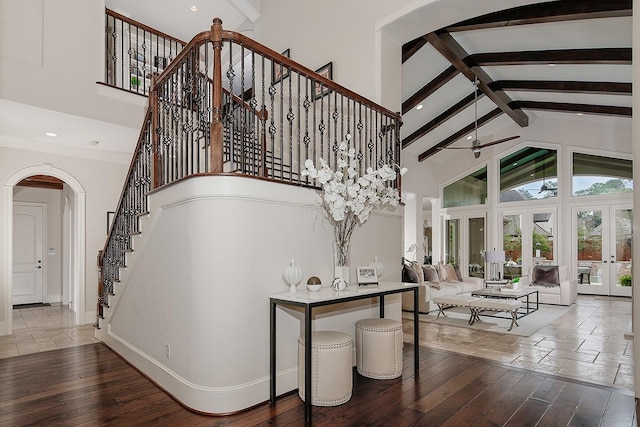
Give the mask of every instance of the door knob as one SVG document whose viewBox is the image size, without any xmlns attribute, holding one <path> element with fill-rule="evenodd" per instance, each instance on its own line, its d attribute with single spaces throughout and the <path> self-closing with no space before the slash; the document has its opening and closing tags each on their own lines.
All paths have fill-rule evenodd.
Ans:
<svg viewBox="0 0 640 427">
<path fill-rule="evenodd" d="M 37 269 L 41 269 L 43 267 L 39 266 L 34 267 Z"/>
</svg>

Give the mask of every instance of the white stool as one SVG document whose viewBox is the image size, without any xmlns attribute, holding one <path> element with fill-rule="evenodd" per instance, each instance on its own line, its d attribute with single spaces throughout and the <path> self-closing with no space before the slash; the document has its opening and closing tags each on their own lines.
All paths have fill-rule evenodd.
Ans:
<svg viewBox="0 0 640 427">
<path fill-rule="evenodd" d="M 353 374 L 352 337 L 348 334 L 335 331 L 315 331 L 312 340 L 311 370 L 312 374 L 312 393 L 311 404 L 317 406 L 336 406 L 349 401 L 352 395 Z M 300 398 L 305 401 L 305 337 L 298 337 L 298 385 Z"/>
<path fill-rule="evenodd" d="M 390 379 L 399 377 L 402 373 L 402 353 L 403 341 L 402 322 L 383 318 L 371 318 L 357 321 L 356 326 L 356 350 L 357 370 L 359 374 L 369 378 L 380 379 Z"/>
</svg>

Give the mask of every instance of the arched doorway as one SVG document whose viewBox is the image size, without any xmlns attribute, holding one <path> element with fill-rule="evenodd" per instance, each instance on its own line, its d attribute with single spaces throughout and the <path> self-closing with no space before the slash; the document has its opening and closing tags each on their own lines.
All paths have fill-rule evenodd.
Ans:
<svg viewBox="0 0 640 427">
<path fill-rule="evenodd" d="M 3 210 L 5 221 L 5 245 L 7 255 L 4 260 L 5 282 L 5 296 L 4 319 L 5 328 L 10 334 L 13 328 L 12 308 L 13 274 L 13 206 L 14 186 L 24 179 L 36 175 L 45 175 L 54 177 L 63 181 L 69 186 L 73 193 L 69 201 L 69 207 L 72 214 L 70 225 L 72 238 L 70 240 L 71 250 L 69 278 L 75 304 L 75 324 L 86 324 L 85 279 L 85 267 L 86 263 L 85 244 L 86 194 L 84 187 L 69 173 L 50 164 L 43 164 L 22 169 L 10 177 L 5 184 Z"/>
</svg>

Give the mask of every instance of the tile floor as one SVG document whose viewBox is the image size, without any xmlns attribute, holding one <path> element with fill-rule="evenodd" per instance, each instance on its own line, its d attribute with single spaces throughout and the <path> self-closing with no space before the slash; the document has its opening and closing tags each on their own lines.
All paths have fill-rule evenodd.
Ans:
<svg viewBox="0 0 640 427">
<path fill-rule="evenodd" d="M 632 390 L 634 385 L 633 366 L 633 344 L 631 339 L 627 339 L 623 336 L 631 330 L 631 298 L 602 297 L 579 295 L 576 303 L 566 314 L 529 337 L 525 337 L 473 330 L 465 328 L 430 323 L 420 329 L 420 345 L 494 360 L 532 370 L 555 374 L 602 384 L 613 385 Z M 413 326 L 411 321 L 404 321 L 405 339 L 413 340 Z"/>
<path fill-rule="evenodd" d="M 13 335 L 0 336 L 0 358 L 4 358 L 32 353 L 81 345 L 98 342 L 95 336 L 95 328 L 91 325 L 78 326 L 74 324 L 73 312 L 66 306 L 59 304 L 53 304 L 49 307 L 13 309 Z"/>
<path fill-rule="evenodd" d="M 568 313 L 529 337 L 522 337 L 434 324 L 420 328 L 420 345 L 494 360 L 537 371 L 547 372 L 597 383 L 615 385 L 632 390 L 634 385 L 632 342 L 623 335 L 630 331 L 631 317 L 631 302 L 629 298 L 598 297 L 581 295 Z M 73 313 L 67 306 L 56 304 L 49 307 L 14 309 L 14 335 L 0 336 L 0 358 L 8 357 L 98 342 L 93 325 L 74 326 Z M 404 324 L 405 338 L 412 339 L 412 322 L 408 321 Z"/>
</svg>

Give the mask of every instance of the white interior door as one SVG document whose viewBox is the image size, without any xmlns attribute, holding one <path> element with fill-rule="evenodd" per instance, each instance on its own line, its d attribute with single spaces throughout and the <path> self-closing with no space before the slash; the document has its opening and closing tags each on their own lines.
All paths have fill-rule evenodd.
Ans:
<svg viewBox="0 0 640 427">
<path fill-rule="evenodd" d="M 43 274 L 44 270 L 43 259 L 43 206 L 16 204 L 14 205 L 13 222 L 13 270 L 12 301 L 14 305 L 18 304 L 43 303 Z"/>
</svg>

